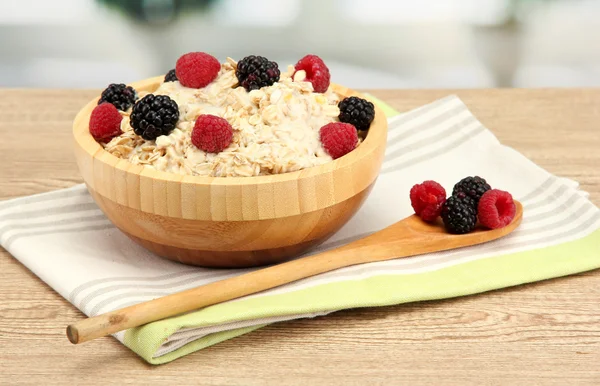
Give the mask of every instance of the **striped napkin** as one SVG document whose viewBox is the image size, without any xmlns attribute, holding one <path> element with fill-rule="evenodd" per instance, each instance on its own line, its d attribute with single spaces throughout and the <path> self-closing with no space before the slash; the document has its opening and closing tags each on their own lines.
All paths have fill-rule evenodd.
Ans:
<svg viewBox="0 0 600 386">
<path fill-rule="evenodd" d="M 408 192 L 411 186 L 426 179 L 434 179 L 450 190 L 455 182 L 468 175 L 484 176 L 492 186 L 509 191 L 525 205 L 524 218 L 521 226 L 508 237 L 478 246 L 440 253 L 344 268 L 258 294 L 231 301 L 115 334 L 116 338 L 152 364 L 160 364 L 275 322 L 299 318 L 309 318 L 347 308 L 386 305 L 459 296 L 600 268 L 600 210 L 591 203 L 575 182 L 553 176 L 510 148 L 503 146 L 469 111 L 458 97 L 451 96 L 398 116 L 389 107 L 389 139 L 381 174 L 369 198 L 356 216 L 341 230 L 313 253 L 344 244 L 383 228 L 411 214 Z M 0 244 L 39 277 L 86 314 L 92 316 L 214 281 L 240 275 L 253 269 L 208 269 L 182 265 L 159 258 L 133 243 L 107 220 L 81 184 L 69 189 L 12 200 L 0 203 Z"/>
</svg>

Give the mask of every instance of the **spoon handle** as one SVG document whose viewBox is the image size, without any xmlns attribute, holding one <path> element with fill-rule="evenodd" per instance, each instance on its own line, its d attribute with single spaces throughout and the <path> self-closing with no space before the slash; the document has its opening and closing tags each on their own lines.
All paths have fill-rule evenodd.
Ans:
<svg viewBox="0 0 600 386">
<path fill-rule="evenodd" d="M 162 319 L 266 290 L 305 278 L 354 264 L 350 259 L 344 259 L 345 255 L 355 255 L 356 251 L 346 246 L 318 254 L 269 267 L 183 291 L 82 320 L 67 327 L 67 336 L 72 343 L 77 344 Z"/>
<path fill-rule="evenodd" d="M 448 235 L 441 227 L 434 224 L 426 224 L 414 215 L 368 236 L 340 247 L 317 254 L 251 272 L 246 274 L 215 282 L 82 320 L 67 327 L 67 336 L 72 343 L 77 344 L 124 330 L 212 305 L 256 293 L 329 271 L 358 264 L 387 260 L 464 247 L 482 243 L 502 237 L 510 233 L 520 224 L 522 216 L 522 205 L 516 201 L 517 214 L 511 224 L 501 229 L 474 232 L 464 235 Z"/>
</svg>

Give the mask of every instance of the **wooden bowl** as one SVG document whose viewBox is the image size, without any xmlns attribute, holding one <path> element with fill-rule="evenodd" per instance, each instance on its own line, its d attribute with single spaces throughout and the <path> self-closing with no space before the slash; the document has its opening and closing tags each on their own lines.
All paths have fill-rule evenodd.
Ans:
<svg viewBox="0 0 600 386">
<path fill-rule="evenodd" d="M 75 153 L 79 169 L 92 197 L 114 225 L 136 242 L 160 256 L 187 264 L 215 267 L 249 267 L 279 262 L 295 256 L 323 242 L 341 228 L 357 211 L 368 195 L 378 175 L 384 154 L 387 135 L 387 121 L 382 111 L 376 107 L 376 114 L 365 141 L 352 152 L 332 162 L 298 171 L 276 175 L 249 177 L 212 177 L 188 176 L 158 171 L 139 165 L 134 165 L 107 152 L 90 136 L 88 124 L 91 112 L 97 104 L 97 98 L 88 103 L 76 116 L 73 127 Z M 152 92 L 162 83 L 162 76 L 131 84 L 136 90 Z M 332 85 L 334 91 L 343 96 L 361 95 L 351 90 L 337 85 Z"/>
</svg>

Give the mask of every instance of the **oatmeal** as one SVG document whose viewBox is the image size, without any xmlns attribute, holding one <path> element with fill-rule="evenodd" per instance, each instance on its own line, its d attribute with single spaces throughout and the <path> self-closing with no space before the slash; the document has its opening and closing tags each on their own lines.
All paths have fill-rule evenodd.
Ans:
<svg viewBox="0 0 600 386">
<path fill-rule="evenodd" d="M 187 88 L 177 81 L 163 82 L 153 94 L 167 96 L 177 103 L 179 111 L 179 118 L 174 129 L 167 135 L 161 135 L 152 140 L 144 139 L 135 133 L 131 123 L 131 109 L 122 113 L 121 129 L 122 133 L 103 145 L 107 151 L 134 164 L 140 164 L 157 170 L 188 175 L 224 177 L 229 176 L 256 176 L 290 172 L 330 162 L 332 158 L 322 146 L 319 135 L 320 128 L 329 123 L 338 122 L 340 97 L 330 90 L 323 93 L 313 92 L 313 84 L 306 80 L 306 72 L 289 66 L 287 71 L 281 74 L 278 81 L 271 85 L 248 91 L 243 87 L 236 87 L 239 82 L 236 76 L 236 62 L 229 58 L 221 67 L 216 78 L 204 88 Z M 191 136 L 196 119 L 202 114 L 210 114 L 226 119 L 234 130 L 230 145 L 218 153 L 207 153 L 192 144 Z"/>
</svg>

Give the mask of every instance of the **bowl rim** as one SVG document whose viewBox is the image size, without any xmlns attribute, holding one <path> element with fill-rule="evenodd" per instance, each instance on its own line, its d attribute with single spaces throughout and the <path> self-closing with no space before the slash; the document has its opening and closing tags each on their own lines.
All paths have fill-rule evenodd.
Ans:
<svg viewBox="0 0 600 386">
<path fill-rule="evenodd" d="M 128 172 L 163 181 L 181 180 L 182 182 L 215 186 L 262 184 L 280 182 L 287 182 L 316 176 L 339 169 L 360 161 L 376 150 L 381 144 L 382 137 L 387 137 L 387 122 L 384 112 L 375 104 L 375 118 L 364 141 L 353 151 L 333 161 L 292 172 L 270 175 L 245 177 L 241 176 L 223 177 L 185 175 L 148 168 L 143 165 L 134 165 L 126 159 L 120 158 L 106 151 L 89 133 L 89 119 L 92 111 L 101 96 L 97 96 L 86 104 L 78 113 L 73 123 L 73 134 L 76 144 L 91 157 L 109 164 L 114 167 L 126 168 Z M 131 83 L 130 86 L 139 91 L 153 92 L 163 81 L 164 75 Z M 330 85 L 334 92 L 343 97 L 356 96 L 366 99 L 361 93 L 334 83 Z"/>
</svg>

